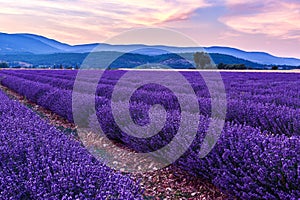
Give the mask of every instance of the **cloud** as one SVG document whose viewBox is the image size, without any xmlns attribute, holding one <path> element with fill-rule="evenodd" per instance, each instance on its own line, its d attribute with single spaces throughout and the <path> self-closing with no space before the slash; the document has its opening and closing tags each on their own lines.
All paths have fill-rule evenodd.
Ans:
<svg viewBox="0 0 300 200">
<path fill-rule="evenodd" d="M 300 39 L 300 1 L 287 1 L 271 0 L 261 1 L 255 0 L 247 1 L 243 2 L 235 0 L 228 0 L 224 2 L 229 12 L 228 14 L 223 16 L 219 18 L 219 21 L 223 23 L 229 27 L 237 31 L 250 34 L 262 34 L 283 39 Z"/>
<path fill-rule="evenodd" d="M 98 35 L 103 38 L 106 38 L 116 34 L 120 31 L 135 27 L 151 26 L 160 25 L 173 21 L 187 20 L 193 13 L 196 9 L 210 6 L 203 0 L 178 0 L 174 1 L 168 0 L 154 0 L 150 1 L 132 0 L 123 1 L 117 0 L 108 2 L 89 0 L 32 0 L 22 1 L 12 0 L 8 1 L 4 0 L 0 0 L 0 19 L 2 31 L 8 31 L 13 32 L 18 30 L 18 27 L 25 27 L 26 31 L 37 32 L 41 34 L 58 36 L 58 38 L 65 37 L 65 41 L 69 41 L 73 40 L 70 36 L 70 31 L 79 34 L 81 33 L 86 40 L 92 35 Z M 29 26 L 28 20 L 36 22 L 34 26 Z M 27 23 L 27 28 L 23 25 Z"/>
<path fill-rule="evenodd" d="M 219 35 L 218 39 L 225 39 L 223 40 L 230 38 L 236 38 L 241 36 L 241 34 L 236 32 L 230 31 L 223 31 L 225 32 L 221 32 Z"/>
</svg>

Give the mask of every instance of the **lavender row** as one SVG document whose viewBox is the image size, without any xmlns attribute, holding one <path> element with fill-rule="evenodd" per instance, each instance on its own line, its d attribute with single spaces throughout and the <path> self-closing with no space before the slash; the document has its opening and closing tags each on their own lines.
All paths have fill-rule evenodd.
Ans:
<svg viewBox="0 0 300 200">
<path fill-rule="evenodd" d="M 0 195 L 0 199 L 108 199 L 142 199 L 139 187 L 128 177 L 114 172 L 96 159 L 78 142 L 68 137 L 59 131 L 49 125 L 41 119 L 36 114 L 22 106 L 17 102 L 11 100 L 0 91 Z"/>
<path fill-rule="evenodd" d="M 200 159 L 198 153 L 200 148 L 201 140 L 196 140 L 187 153 L 178 160 L 176 164 L 185 170 L 196 176 L 200 176 L 209 180 L 216 186 L 224 192 L 240 199 L 291 199 L 295 200 L 299 198 L 300 194 L 300 159 L 299 155 L 300 149 L 300 140 L 299 136 L 288 137 L 284 136 L 272 136 L 251 127 L 227 124 L 218 142 L 214 148 L 204 159 Z"/>
</svg>

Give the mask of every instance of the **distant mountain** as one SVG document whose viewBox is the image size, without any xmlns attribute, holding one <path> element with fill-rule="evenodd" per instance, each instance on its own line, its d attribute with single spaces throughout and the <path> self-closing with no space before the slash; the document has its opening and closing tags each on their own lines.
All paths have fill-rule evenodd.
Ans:
<svg viewBox="0 0 300 200">
<path fill-rule="evenodd" d="M 292 58 L 288 58 L 278 57 L 262 52 L 248 52 L 233 48 L 225 47 L 219 47 L 215 46 L 217 47 L 209 47 L 204 49 L 206 49 L 208 53 L 217 53 L 222 54 L 229 55 L 246 60 L 262 64 L 271 65 L 285 65 L 296 66 L 300 66 L 300 59 Z"/>
<path fill-rule="evenodd" d="M 112 51 L 115 52 L 130 52 L 135 54 L 150 55 L 154 56 L 157 55 L 161 55 L 171 53 L 194 53 L 203 50 L 203 48 L 197 47 L 177 47 L 157 45 L 151 46 L 141 44 L 123 45 L 113 45 L 101 43 L 76 45 L 74 46 L 41 36 L 32 34 L 12 34 L 0 33 L 0 55 L 16 55 L 37 54 L 35 55 L 46 54 L 77 53 L 88 53 L 95 49 L 102 52 Z M 277 57 L 264 52 L 248 52 L 233 48 L 227 47 L 221 47 L 216 46 L 212 47 L 205 47 L 204 50 L 209 53 L 226 55 L 250 62 L 265 65 L 279 65 L 300 66 L 300 59 L 294 58 L 289 58 Z"/>
<path fill-rule="evenodd" d="M 0 33 L 0 53 L 3 54 L 30 54 L 35 53 L 46 54 L 55 53 L 59 51 L 58 49 L 51 46 L 41 41 L 34 38 L 28 37 L 26 35 L 18 34 L 10 34 Z"/>
<path fill-rule="evenodd" d="M 93 44 L 77 45 L 73 46 L 50 39 L 42 36 L 31 34 L 12 34 L 0 33 L 0 54 L 43 54 L 66 53 L 83 53 L 92 51 L 99 44 Z"/>
<path fill-rule="evenodd" d="M 70 45 L 56 41 L 57 40 L 50 39 L 42 36 L 31 34 L 15 34 L 17 35 L 21 36 L 19 37 L 29 38 L 40 41 L 41 42 L 51 47 L 61 51 L 70 51 L 72 47 Z"/>
</svg>

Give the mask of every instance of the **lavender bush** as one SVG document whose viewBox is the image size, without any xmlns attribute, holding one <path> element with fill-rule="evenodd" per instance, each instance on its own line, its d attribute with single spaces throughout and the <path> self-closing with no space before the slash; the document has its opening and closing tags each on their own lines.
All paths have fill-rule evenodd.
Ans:
<svg viewBox="0 0 300 200">
<path fill-rule="evenodd" d="M 128 177 L 115 172 L 97 160 L 77 141 L 68 137 L 48 124 L 31 111 L 22 106 L 17 102 L 11 100 L 0 91 L 0 199 L 142 199 L 140 188 Z"/>
</svg>

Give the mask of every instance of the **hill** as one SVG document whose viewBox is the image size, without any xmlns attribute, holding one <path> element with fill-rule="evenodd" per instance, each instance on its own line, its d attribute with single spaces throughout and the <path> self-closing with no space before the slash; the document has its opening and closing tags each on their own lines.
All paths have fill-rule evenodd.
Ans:
<svg viewBox="0 0 300 200">
<path fill-rule="evenodd" d="M 179 69 L 185 69 L 193 67 L 189 62 L 193 62 L 193 53 L 173 54 L 149 55 L 140 54 L 134 53 L 128 53 L 124 54 L 121 52 L 112 52 L 109 51 L 105 52 L 101 52 L 93 53 L 95 57 L 99 58 L 98 63 L 106 63 L 109 61 L 115 60 L 114 61 L 109 68 L 132 68 L 149 63 L 156 63 Z M 38 54 L 2 55 L 0 53 L 0 60 L 7 61 L 12 67 L 20 66 L 20 63 L 26 64 L 33 67 L 58 67 L 61 65 L 65 67 L 73 66 L 71 67 L 80 66 L 89 53 L 57 53 L 53 54 L 46 54 L 36 55 Z M 264 65 L 241 59 L 231 56 L 222 54 L 212 53 L 210 56 L 215 64 L 243 64 L 250 68 L 257 69 L 261 69 L 272 68 L 268 65 Z M 288 69 L 293 68 L 291 65 L 283 67 Z"/>
<path fill-rule="evenodd" d="M 234 48 L 217 46 L 200 48 L 201 47 L 180 47 L 164 46 L 160 45 L 152 46 L 140 44 L 122 45 L 113 45 L 102 43 L 75 45 L 70 45 L 38 35 L 23 33 L 25 34 L 12 34 L 0 33 L 0 60 L 12 63 L 24 62 L 35 66 L 42 65 L 53 65 L 57 64 L 68 65 L 80 64 L 87 54 L 94 50 L 98 52 L 111 52 L 112 55 L 115 52 L 125 53 L 125 52 L 138 55 L 144 55 L 153 57 L 166 55 L 174 53 L 179 54 L 192 54 L 198 51 L 204 50 L 210 54 L 216 64 L 220 63 L 231 64 L 243 64 L 255 68 L 261 68 L 267 66 L 277 65 L 280 66 L 287 66 L 287 68 L 293 68 L 289 66 L 300 66 L 300 59 L 294 58 L 289 58 L 277 57 L 264 52 L 248 52 Z"/>
</svg>

